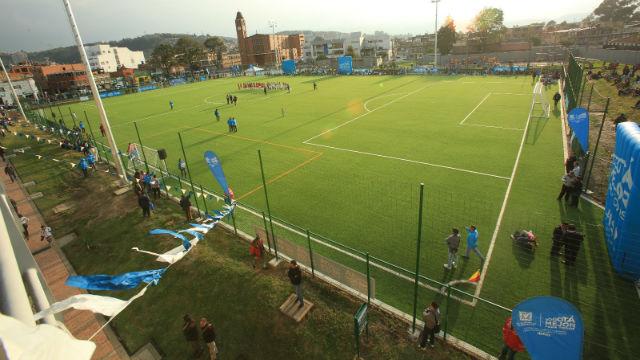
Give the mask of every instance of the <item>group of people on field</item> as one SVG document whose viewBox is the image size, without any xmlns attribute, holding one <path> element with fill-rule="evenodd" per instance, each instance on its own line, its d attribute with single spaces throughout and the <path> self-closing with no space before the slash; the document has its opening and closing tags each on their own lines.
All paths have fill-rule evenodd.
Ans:
<svg viewBox="0 0 640 360">
<path fill-rule="evenodd" d="M 257 89 L 276 90 L 290 90 L 290 86 L 288 83 L 280 82 L 246 82 L 242 83 L 237 83 L 238 90 L 247 90 L 245 89 L 253 90 Z"/>
</svg>

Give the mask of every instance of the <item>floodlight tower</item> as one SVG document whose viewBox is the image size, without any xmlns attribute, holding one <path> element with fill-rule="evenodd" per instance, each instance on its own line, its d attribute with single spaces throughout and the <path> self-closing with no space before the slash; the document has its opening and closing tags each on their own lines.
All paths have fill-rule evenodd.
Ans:
<svg viewBox="0 0 640 360">
<path fill-rule="evenodd" d="M 438 29 L 438 3 L 442 0 L 431 0 L 431 2 L 435 4 L 435 32 L 434 53 L 434 67 L 437 68 L 437 62 L 438 64 L 437 57 L 437 51 L 438 33 L 437 35 Z"/>
<path fill-rule="evenodd" d="M 15 100 L 20 112 L 22 116 L 25 121 L 29 122 L 29 121 L 25 114 L 22 106 L 10 78 L 8 73 L 0 56 L 0 64 L 4 73 L 6 77 L 12 94 Z"/>
<path fill-rule="evenodd" d="M 274 54 L 275 58 L 274 61 L 276 65 L 279 63 L 278 58 L 278 43 L 276 42 L 275 35 L 275 29 L 277 26 L 277 22 L 276 24 L 275 20 L 269 20 L 269 22 L 268 23 L 272 30 L 272 33 L 274 41 Z"/>
<path fill-rule="evenodd" d="M 83 63 L 84 63 L 87 77 L 92 93 L 101 121 L 105 128 L 106 135 L 110 148 L 113 162 L 114 162 L 117 175 L 122 179 L 124 183 L 128 183 L 125 170 L 117 149 L 116 143 L 114 139 L 110 124 L 107 117 L 90 65 L 75 19 L 69 0 L 62 0 L 67 13 L 71 28 L 73 34 Z"/>
</svg>

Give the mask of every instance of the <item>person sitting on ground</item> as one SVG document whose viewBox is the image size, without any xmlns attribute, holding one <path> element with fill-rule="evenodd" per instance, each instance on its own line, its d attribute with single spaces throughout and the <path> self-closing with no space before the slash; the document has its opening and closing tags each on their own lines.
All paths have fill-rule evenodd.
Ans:
<svg viewBox="0 0 640 360">
<path fill-rule="evenodd" d="M 620 115 L 613 120 L 614 124 L 614 128 L 615 126 L 616 128 L 619 123 L 629 121 L 624 113 L 621 113 Z"/>
<path fill-rule="evenodd" d="M 532 230 L 517 230 L 510 236 L 513 241 L 519 246 L 524 248 L 534 253 L 537 247 L 538 243 L 536 237 Z"/>
<path fill-rule="evenodd" d="M 47 240 L 46 241 L 49 243 L 53 242 L 52 241 L 52 231 L 51 227 L 45 226 L 46 225 L 41 225 L 41 241 Z"/>
</svg>

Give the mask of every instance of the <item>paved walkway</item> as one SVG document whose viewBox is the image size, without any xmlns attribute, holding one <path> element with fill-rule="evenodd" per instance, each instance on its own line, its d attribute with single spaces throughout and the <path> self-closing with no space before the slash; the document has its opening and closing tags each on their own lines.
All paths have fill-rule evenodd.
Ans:
<svg viewBox="0 0 640 360">
<path fill-rule="evenodd" d="M 68 287 L 64 283 L 69 275 L 75 274 L 61 250 L 56 247 L 49 247 L 46 241 L 40 241 L 40 227 L 44 220 L 33 203 L 29 200 L 26 191 L 18 181 L 12 183 L 9 177 L 4 172 L 5 163 L 1 161 L 0 179 L 5 185 L 7 195 L 18 203 L 18 212 L 30 219 L 28 226 L 29 235 L 27 243 L 37 262 L 49 288 L 57 301 L 64 300 L 70 296 L 87 292 L 73 287 Z M 63 312 L 64 324 L 74 337 L 82 340 L 87 339 L 105 323 L 103 317 L 87 311 L 71 309 Z M 129 357 L 111 329 L 107 327 L 92 339 L 97 347 L 92 359 L 103 360 L 130 359 Z"/>
</svg>

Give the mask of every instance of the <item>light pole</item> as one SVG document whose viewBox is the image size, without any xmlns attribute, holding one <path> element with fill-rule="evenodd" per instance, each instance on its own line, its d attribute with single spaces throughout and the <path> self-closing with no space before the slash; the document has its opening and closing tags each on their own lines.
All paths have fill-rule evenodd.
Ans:
<svg viewBox="0 0 640 360">
<path fill-rule="evenodd" d="M 437 36 L 438 28 L 438 3 L 442 0 L 431 0 L 432 3 L 435 3 L 435 32 L 434 53 L 434 67 L 437 68 L 438 61 L 437 60 L 437 48 L 438 34 Z"/>
<path fill-rule="evenodd" d="M 5 75 L 7 79 L 9 86 L 17 105 L 22 116 L 25 121 L 29 122 L 29 120 L 26 116 L 23 109 L 19 99 L 16 93 L 8 73 L 0 56 L 0 64 Z"/>
<path fill-rule="evenodd" d="M 272 30 L 273 39 L 274 43 L 274 64 L 276 65 L 279 63 L 278 58 L 278 44 L 275 37 L 275 28 L 277 27 L 277 23 L 273 20 L 269 20 L 269 22 L 268 23 Z"/>
<path fill-rule="evenodd" d="M 98 90 L 84 46 L 70 5 L 69 0 L 62 0 L 68 16 L 71 27 L 82 61 L 84 64 L 87 77 L 92 93 L 101 121 L 105 128 L 108 142 L 111 150 L 112 160 L 114 161 L 117 175 L 122 179 L 125 184 L 128 183 L 125 170 L 118 152 L 116 143 L 113 137 L 112 131 Z"/>
</svg>

